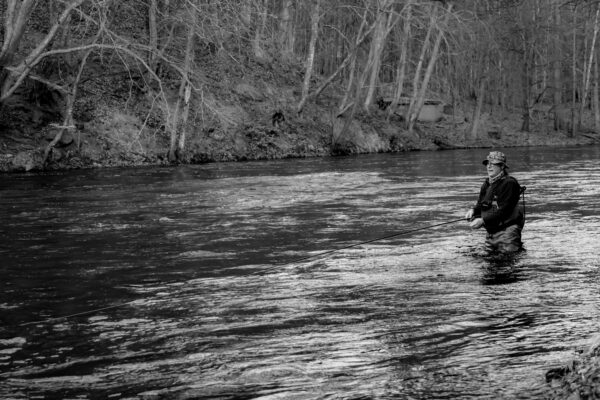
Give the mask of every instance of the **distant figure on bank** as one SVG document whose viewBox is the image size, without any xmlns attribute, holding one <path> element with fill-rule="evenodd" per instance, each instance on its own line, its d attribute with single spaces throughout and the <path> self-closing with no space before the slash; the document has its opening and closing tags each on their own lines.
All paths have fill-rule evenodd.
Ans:
<svg viewBox="0 0 600 400">
<path fill-rule="evenodd" d="M 485 243 L 488 250 L 503 253 L 512 253 L 522 249 L 521 233 L 524 225 L 524 206 L 518 203 L 523 190 L 516 179 L 508 174 L 505 154 L 498 151 L 491 151 L 483 162 L 486 167 L 488 177 L 482 185 L 477 202 L 465 215 L 472 229 L 478 229 L 483 226 L 487 232 Z"/>
<path fill-rule="evenodd" d="M 275 128 L 279 128 L 285 121 L 285 117 L 282 111 L 281 110 L 277 110 L 272 116 L 272 124 Z"/>
</svg>

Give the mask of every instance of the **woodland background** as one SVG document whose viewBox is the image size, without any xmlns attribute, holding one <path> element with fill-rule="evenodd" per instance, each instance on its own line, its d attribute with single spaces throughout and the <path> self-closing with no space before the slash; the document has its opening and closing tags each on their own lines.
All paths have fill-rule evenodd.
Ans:
<svg viewBox="0 0 600 400">
<path fill-rule="evenodd" d="M 463 0 L 457 1 L 389 0 L 2 0 L 0 38 L 0 171 L 159 163 L 188 163 L 467 147 L 580 144 L 597 142 L 600 129 L 599 80 L 597 49 L 600 5 L 598 0 Z M 423 105 L 438 103 L 444 112 L 433 121 L 419 121 Z"/>
</svg>

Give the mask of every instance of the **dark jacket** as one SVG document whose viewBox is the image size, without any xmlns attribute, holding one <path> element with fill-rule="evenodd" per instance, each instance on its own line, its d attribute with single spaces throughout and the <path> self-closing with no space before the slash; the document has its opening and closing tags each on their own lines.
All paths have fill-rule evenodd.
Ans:
<svg viewBox="0 0 600 400">
<path fill-rule="evenodd" d="M 516 179 L 505 173 L 505 176 L 490 185 L 489 179 L 486 179 L 481 188 L 478 200 L 474 208 L 475 212 L 475 217 L 482 217 L 484 222 L 484 226 L 489 233 L 495 233 L 511 225 L 517 224 L 522 226 L 524 222 L 523 207 L 519 205 L 521 187 Z"/>
</svg>

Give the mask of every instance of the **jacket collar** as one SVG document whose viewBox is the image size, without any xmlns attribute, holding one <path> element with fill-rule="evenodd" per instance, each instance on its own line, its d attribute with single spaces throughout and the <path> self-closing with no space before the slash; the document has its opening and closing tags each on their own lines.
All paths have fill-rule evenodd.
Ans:
<svg viewBox="0 0 600 400">
<path fill-rule="evenodd" d="M 495 176 L 490 178 L 488 176 L 487 180 L 490 185 L 505 178 L 507 175 L 507 174 L 503 169 L 499 174 Z"/>
</svg>

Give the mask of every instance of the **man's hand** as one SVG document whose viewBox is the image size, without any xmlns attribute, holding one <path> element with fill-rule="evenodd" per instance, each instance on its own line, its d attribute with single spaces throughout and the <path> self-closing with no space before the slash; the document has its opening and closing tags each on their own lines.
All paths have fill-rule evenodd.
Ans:
<svg viewBox="0 0 600 400">
<path fill-rule="evenodd" d="M 473 219 L 474 213 L 474 209 L 469 209 L 466 214 L 465 217 L 467 221 L 471 221 Z"/>
<path fill-rule="evenodd" d="M 473 229 L 478 229 L 482 227 L 484 222 L 482 218 L 476 218 L 468 225 Z"/>
</svg>

